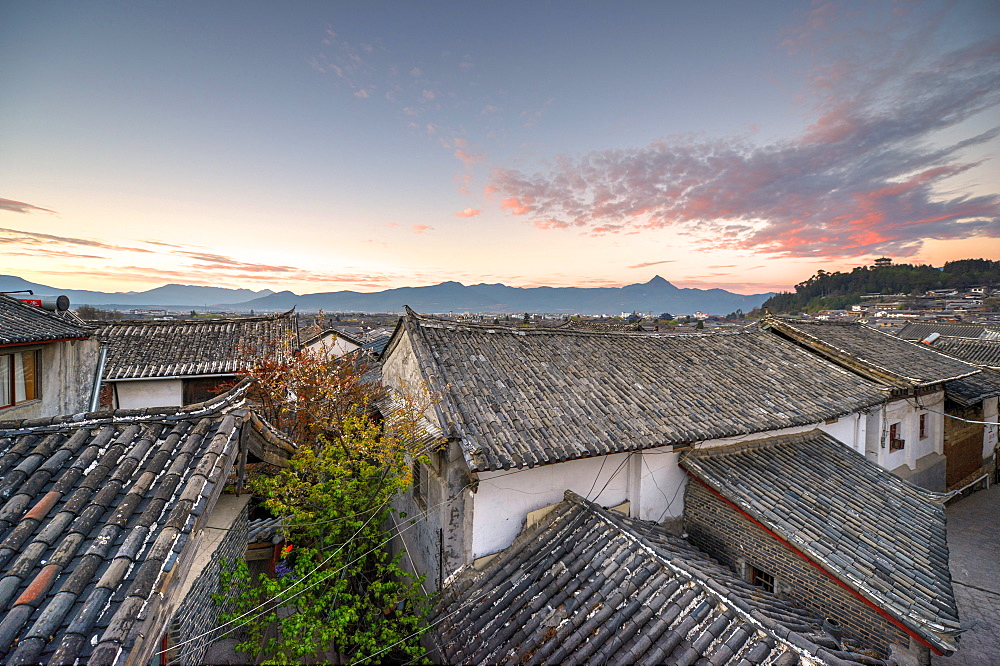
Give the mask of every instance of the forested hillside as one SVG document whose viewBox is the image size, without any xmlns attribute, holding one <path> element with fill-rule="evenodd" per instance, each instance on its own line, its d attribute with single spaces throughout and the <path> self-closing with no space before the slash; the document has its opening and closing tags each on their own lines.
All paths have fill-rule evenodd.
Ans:
<svg viewBox="0 0 1000 666">
<path fill-rule="evenodd" d="M 1000 261 L 981 259 L 965 259 L 946 263 L 942 269 L 924 265 L 901 264 L 882 267 L 858 267 L 848 273 L 819 271 L 806 281 L 796 285 L 794 293 L 784 292 L 771 297 L 762 306 L 773 313 L 812 312 L 824 309 L 839 309 L 860 301 L 861 296 L 874 293 L 891 294 L 919 294 L 931 289 L 955 288 L 959 289 L 980 285 L 991 285 L 1000 286 Z"/>
</svg>

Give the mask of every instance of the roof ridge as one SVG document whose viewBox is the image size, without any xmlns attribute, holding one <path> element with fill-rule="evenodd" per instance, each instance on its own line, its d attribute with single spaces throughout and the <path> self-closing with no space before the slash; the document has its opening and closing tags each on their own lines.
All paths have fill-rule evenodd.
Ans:
<svg viewBox="0 0 1000 666">
<path fill-rule="evenodd" d="M 147 326 L 152 327 L 176 325 L 204 325 L 239 322 L 275 321 L 283 319 L 292 319 L 294 315 L 294 308 L 285 312 L 266 315 L 208 318 L 210 319 L 183 319 L 161 320 L 86 320 L 90 326 L 103 328 L 113 326 Z"/>
<path fill-rule="evenodd" d="M 477 322 L 463 322 L 435 317 L 415 312 L 405 305 L 407 315 L 420 324 L 435 328 L 452 328 L 456 330 L 465 329 L 494 333 L 500 332 L 523 336 L 532 335 L 563 335 L 600 338 L 638 337 L 655 338 L 684 338 L 756 334 L 758 331 L 749 331 L 742 329 L 730 331 L 714 331 L 693 333 L 687 332 L 626 331 L 573 328 L 565 325 L 537 328 L 519 328 L 515 326 Z"/>
<path fill-rule="evenodd" d="M 805 329 L 800 325 L 823 327 L 856 327 L 860 330 L 874 332 L 884 336 L 886 340 L 902 342 L 925 351 L 930 348 L 915 341 L 906 340 L 859 322 L 834 322 L 810 320 L 795 320 L 769 315 L 761 320 L 761 323 L 772 327 L 790 337 L 795 337 L 788 329 L 812 342 L 818 349 L 817 353 L 824 353 L 840 357 L 843 362 L 849 364 L 859 364 L 875 374 L 883 374 L 890 381 L 878 380 L 902 388 L 900 384 L 919 387 L 967 377 L 981 371 L 976 366 L 938 351 L 931 349 L 935 356 L 967 366 L 972 371 L 943 379 L 923 380 L 916 377 L 911 377 L 870 358 L 866 358 L 833 342 L 816 335 Z"/>
</svg>

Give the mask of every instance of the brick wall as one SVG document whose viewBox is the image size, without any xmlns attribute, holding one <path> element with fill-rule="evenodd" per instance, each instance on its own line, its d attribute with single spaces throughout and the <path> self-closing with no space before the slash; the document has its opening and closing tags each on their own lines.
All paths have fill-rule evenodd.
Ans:
<svg viewBox="0 0 1000 666">
<path fill-rule="evenodd" d="M 944 431 L 944 453 L 947 458 L 947 489 L 954 489 L 962 486 L 966 481 L 974 478 L 989 470 L 984 470 L 983 449 L 984 425 L 968 422 L 946 417 Z M 983 421 L 982 403 L 966 409 L 951 401 L 947 401 L 946 410 L 948 414 L 972 421 Z"/>
<path fill-rule="evenodd" d="M 749 564 L 775 576 L 778 594 L 810 612 L 819 619 L 830 617 L 837 619 L 845 629 L 846 636 L 865 648 L 874 648 L 887 656 L 892 643 L 906 647 L 910 645 L 909 636 L 841 587 L 774 537 L 756 525 L 693 479 L 687 484 L 684 513 L 685 528 L 691 542 L 745 578 Z"/>
<path fill-rule="evenodd" d="M 248 541 L 248 509 L 245 505 L 215 552 L 210 562 L 197 577 L 184 600 L 178 608 L 169 626 L 169 645 L 173 646 L 191 639 L 218 625 L 219 613 L 234 610 L 229 606 L 221 606 L 213 600 L 213 595 L 219 591 L 220 562 L 224 559 L 230 564 L 243 557 Z M 196 666 L 202 663 L 205 651 L 209 644 L 221 636 L 225 629 L 209 633 L 168 653 L 169 663 L 185 666 Z"/>
</svg>

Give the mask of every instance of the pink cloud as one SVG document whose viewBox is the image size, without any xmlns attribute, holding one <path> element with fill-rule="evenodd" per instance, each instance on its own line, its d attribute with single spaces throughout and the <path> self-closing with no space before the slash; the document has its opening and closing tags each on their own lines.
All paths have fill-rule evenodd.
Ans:
<svg viewBox="0 0 1000 666">
<path fill-rule="evenodd" d="M 462 162 L 464 166 L 467 170 L 472 168 L 477 163 L 483 160 L 484 158 L 482 154 L 471 154 L 461 149 L 456 149 L 453 154 L 458 159 Z"/>
<path fill-rule="evenodd" d="M 35 206 L 27 203 L 6 199 L 0 198 L 0 210 L 4 210 L 21 213 L 42 212 L 56 213 L 56 211 Z"/>
<path fill-rule="evenodd" d="M 532 211 L 530 204 L 531 198 L 527 196 L 526 202 L 522 202 L 521 198 L 515 197 L 509 197 L 501 200 L 501 209 L 508 210 L 515 215 L 523 215 Z"/>
<path fill-rule="evenodd" d="M 666 263 L 672 263 L 677 260 L 659 260 L 661 261 L 656 261 L 640 263 L 635 265 L 625 267 L 629 269 L 634 269 L 645 268 Z"/>
<path fill-rule="evenodd" d="M 68 237 L 36 232 L 29 232 L 6 228 L 0 228 L 0 245 L 41 246 L 61 245 L 80 246 L 110 250 L 152 254 L 154 251 L 149 249 L 111 244 L 92 239 Z"/>
<path fill-rule="evenodd" d="M 556 229 L 562 229 L 571 226 L 567 223 L 559 220 L 551 219 L 540 219 L 532 221 L 532 225 L 541 230 Z"/>
<path fill-rule="evenodd" d="M 480 209 L 467 208 L 462 211 L 455 213 L 455 216 L 459 217 L 468 218 L 474 217 L 482 213 Z"/>
<path fill-rule="evenodd" d="M 427 231 L 434 228 L 427 225 L 419 224 L 415 224 L 411 227 L 413 234 L 422 234 Z"/>
<path fill-rule="evenodd" d="M 1000 238 L 1000 191 L 994 182 L 984 194 L 950 189 L 948 179 L 980 165 L 963 155 L 996 139 L 1000 130 L 993 130 L 942 146 L 936 143 L 943 132 L 1000 104 L 1000 40 L 980 42 L 946 54 L 928 52 L 926 33 L 934 23 L 910 28 L 910 40 L 885 40 L 898 50 L 861 60 L 852 59 L 853 42 L 830 39 L 826 48 L 845 48 L 849 55 L 819 70 L 811 91 L 820 102 L 815 121 L 799 136 L 766 144 L 753 143 L 748 137 L 706 139 L 676 138 L 639 148 L 607 150 L 557 158 L 550 170 L 534 172 L 500 168 L 491 173 L 487 192 L 501 194 L 501 208 L 517 216 L 530 215 L 533 225 L 541 229 L 576 228 L 583 234 L 632 233 L 667 228 L 714 248 L 806 257 L 855 257 L 881 253 L 904 257 L 916 255 L 926 239 Z M 834 10 L 821 5 L 811 14 L 809 31 L 823 30 L 836 21 Z"/>
</svg>

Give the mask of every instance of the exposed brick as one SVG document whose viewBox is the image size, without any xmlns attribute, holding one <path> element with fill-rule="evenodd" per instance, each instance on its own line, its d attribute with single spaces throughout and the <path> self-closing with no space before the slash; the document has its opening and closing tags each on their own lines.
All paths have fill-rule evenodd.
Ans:
<svg viewBox="0 0 1000 666">
<path fill-rule="evenodd" d="M 184 600 L 178 608 L 170 626 L 169 638 L 171 646 L 183 643 L 217 626 L 220 613 L 233 610 L 232 604 L 219 605 L 213 599 L 213 595 L 219 591 L 220 562 L 224 559 L 229 563 L 235 562 L 244 555 L 248 541 L 248 512 L 245 506 L 216 552 L 211 562 L 198 576 Z M 206 648 L 224 633 L 225 629 L 216 629 L 197 639 L 170 651 L 169 656 L 170 663 L 185 666 L 196 666 L 202 663 Z"/>
<path fill-rule="evenodd" d="M 774 537 L 753 523 L 698 483 L 688 483 L 685 495 L 684 521 L 690 541 L 741 575 L 745 575 L 748 564 L 775 575 L 778 594 L 819 617 L 834 617 L 844 626 L 846 635 L 864 647 L 873 648 L 888 655 L 890 644 L 910 645 L 909 636 L 833 581 Z"/>
</svg>

